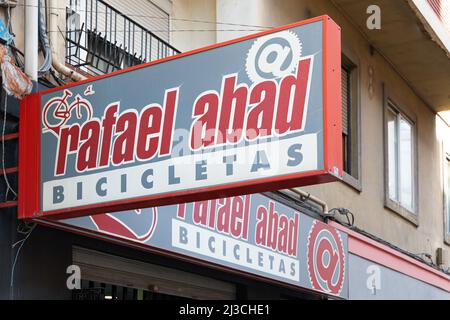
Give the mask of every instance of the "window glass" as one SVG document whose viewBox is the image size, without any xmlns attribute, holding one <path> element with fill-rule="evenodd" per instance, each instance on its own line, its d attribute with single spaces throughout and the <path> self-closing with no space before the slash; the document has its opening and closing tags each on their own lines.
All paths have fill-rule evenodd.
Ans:
<svg viewBox="0 0 450 320">
<path fill-rule="evenodd" d="M 400 153 L 399 151 L 400 159 L 399 166 L 400 170 L 401 186 L 400 193 L 401 191 L 400 197 L 402 206 L 412 211 L 413 211 L 413 161 L 412 138 L 412 126 L 407 120 L 400 116 Z"/>
<path fill-rule="evenodd" d="M 398 200 L 398 195 L 397 191 L 398 187 L 397 182 L 397 115 L 390 109 L 388 109 L 387 116 L 388 143 L 388 171 L 389 175 L 388 180 L 389 198 L 393 200 Z"/>
<path fill-rule="evenodd" d="M 387 109 L 386 115 L 387 127 L 387 133 L 388 189 L 387 191 L 389 199 L 397 203 L 411 212 L 415 212 L 415 169 L 414 156 L 415 152 L 414 147 L 414 125 L 391 105 Z"/>
<path fill-rule="evenodd" d="M 343 155 L 343 170 L 350 174 L 350 164 L 351 158 L 349 155 L 349 111 L 350 101 L 348 92 L 349 90 L 349 73 L 346 68 L 342 68 L 341 73 L 341 94 L 342 128 L 342 133 Z"/>
<path fill-rule="evenodd" d="M 359 150 L 358 121 L 359 118 L 358 113 L 357 95 L 358 87 L 358 78 L 357 67 L 345 58 L 342 60 L 341 77 L 341 100 L 342 122 L 342 139 L 343 161 L 343 171 L 358 181 L 359 178 Z"/>
<path fill-rule="evenodd" d="M 447 200 L 446 198 L 447 204 L 447 213 L 446 211 L 447 217 L 447 231 L 450 235 L 450 158 L 447 158 L 446 164 L 447 168 L 447 190 L 446 194 Z"/>
</svg>

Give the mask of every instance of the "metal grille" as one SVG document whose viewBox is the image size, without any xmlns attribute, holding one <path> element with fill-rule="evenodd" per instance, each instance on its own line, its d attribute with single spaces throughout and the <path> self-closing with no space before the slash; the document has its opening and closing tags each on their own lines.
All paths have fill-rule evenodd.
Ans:
<svg viewBox="0 0 450 320">
<path fill-rule="evenodd" d="M 96 282 L 83 279 L 81 281 L 81 288 L 77 290 L 72 290 L 72 300 L 180 300 L 189 301 L 190 299 L 156 292 L 148 290 L 127 287 L 111 284 L 100 282 Z"/>
<path fill-rule="evenodd" d="M 348 114 L 349 110 L 349 73 L 346 68 L 342 68 L 341 73 L 341 96 L 342 106 L 341 104 L 342 112 L 342 129 L 344 134 L 348 135 L 349 131 L 349 118 Z"/>
<path fill-rule="evenodd" d="M 67 0 L 66 21 L 66 63 L 73 66 L 90 75 L 98 75 L 111 72 L 139 64 L 167 57 L 180 52 L 162 38 L 168 39 L 169 28 L 168 19 L 160 9 L 155 6 L 148 17 L 145 13 L 133 15 L 142 20 L 147 21 L 146 26 L 159 28 L 153 32 L 108 4 L 100 0 Z M 154 19 L 155 23 L 150 22 Z M 160 10 L 159 14 L 156 10 Z"/>
<path fill-rule="evenodd" d="M 349 70 L 343 67 L 341 70 L 341 98 L 342 120 L 342 133 L 343 155 L 343 170 L 348 173 L 350 173 L 351 169 L 350 130 L 350 114 L 349 114 L 351 106 L 350 103 L 350 75 Z"/>
</svg>

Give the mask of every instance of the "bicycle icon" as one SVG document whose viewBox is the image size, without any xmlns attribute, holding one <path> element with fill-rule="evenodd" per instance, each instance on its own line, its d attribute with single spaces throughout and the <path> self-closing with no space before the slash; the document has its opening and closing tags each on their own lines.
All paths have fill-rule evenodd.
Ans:
<svg viewBox="0 0 450 320">
<path fill-rule="evenodd" d="M 44 107 L 43 114 L 43 122 L 46 128 L 52 132 L 57 136 L 59 135 L 60 128 L 66 124 L 72 116 L 73 111 L 76 110 L 75 114 L 78 120 L 84 118 L 89 121 L 92 117 L 92 107 L 89 101 L 85 99 L 78 94 L 75 96 L 75 100 L 69 104 L 67 99 L 73 96 L 72 91 L 65 89 L 62 97 L 56 97 L 48 101 Z"/>
</svg>

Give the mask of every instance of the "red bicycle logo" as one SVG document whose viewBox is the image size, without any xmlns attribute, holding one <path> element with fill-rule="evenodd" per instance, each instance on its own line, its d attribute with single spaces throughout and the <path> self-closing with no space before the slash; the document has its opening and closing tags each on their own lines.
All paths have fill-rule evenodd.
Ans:
<svg viewBox="0 0 450 320">
<path fill-rule="evenodd" d="M 45 104 L 43 112 L 43 121 L 45 129 L 49 130 L 58 136 L 59 134 L 60 128 L 66 124 L 72 116 L 73 111 L 75 110 L 76 117 L 80 120 L 84 117 L 86 121 L 92 119 L 92 107 L 89 101 L 85 99 L 78 94 L 72 103 L 68 104 L 68 98 L 72 97 L 74 93 L 65 89 L 62 97 L 56 97 L 51 99 Z"/>
</svg>

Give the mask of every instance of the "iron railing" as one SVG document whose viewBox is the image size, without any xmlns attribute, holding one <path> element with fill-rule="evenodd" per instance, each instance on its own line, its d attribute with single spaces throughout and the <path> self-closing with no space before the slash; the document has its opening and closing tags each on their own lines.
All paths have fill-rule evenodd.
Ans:
<svg viewBox="0 0 450 320">
<path fill-rule="evenodd" d="M 163 35 L 169 33 L 168 16 L 167 17 L 167 30 L 158 30 L 152 31 L 147 29 L 108 4 L 101 0 L 67 0 L 66 23 L 66 63 L 91 75 L 100 75 L 150 61 L 160 59 L 180 52 L 163 39 Z M 145 17 L 150 19 L 159 17 Z"/>
</svg>

